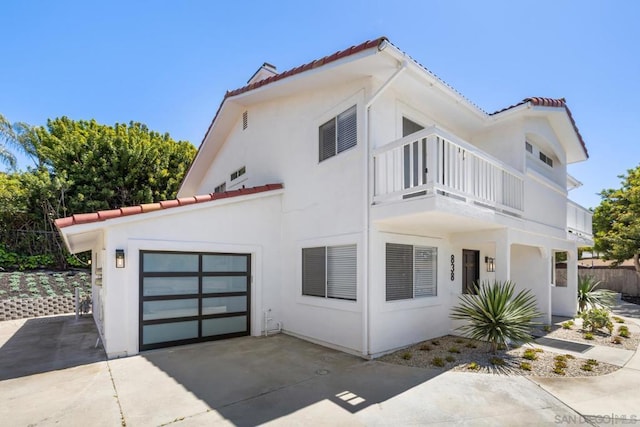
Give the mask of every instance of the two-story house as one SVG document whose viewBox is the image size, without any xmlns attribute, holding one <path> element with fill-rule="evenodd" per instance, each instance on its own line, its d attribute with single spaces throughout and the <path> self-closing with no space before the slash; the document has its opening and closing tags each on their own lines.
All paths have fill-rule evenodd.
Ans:
<svg viewBox="0 0 640 427">
<path fill-rule="evenodd" d="M 553 314 L 572 315 L 576 312 L 577 247 L 591 244 L 591 213 L 567 199 L 568 190 L 580 183 L 567 174 L 567 164 L 587 160 L 587 150 L 564 99 L 530 98 L 492 114 L 484 112 L 383 37 L 281 73 L 265 63 L 242 88 L 226 93 L 175 200 L 74 216 L 55 221 L 71 252 L 92 251 L 94 313 L 108 357 L 131 355 L 146 349 L 246 335 L 259 335 L 273 329 L 369 358 L 419 341 L 452 333 L 456 325 L 448 315 L 461 293 L 472 292 L 474 281 L 512 280 L 519 289 L 531 289 L 547 323 Z M 567 257 L 568 279 L 565 283 L 555 283 L 554 262 L 558 252 Z"/>
</svg>

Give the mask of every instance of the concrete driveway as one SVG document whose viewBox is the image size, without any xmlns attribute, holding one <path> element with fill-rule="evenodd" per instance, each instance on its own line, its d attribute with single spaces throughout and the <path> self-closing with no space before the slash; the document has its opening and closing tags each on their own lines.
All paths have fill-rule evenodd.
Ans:
<svg viewBox="0 0 640 427">
<path fill-rule="evenodd" d="M 77 426 L 127 426 L 276 425 L 485 425 L 585 424 L 578 414 L 542 388 L 524 377 L 447 372 L 398 366 L 375 361 L 367 361 L 284 335 L 265 338 L 248 337 L 154 351 L 133 357 L 106 361 L 103 355 L 97 362 L 92 349 L 97 333 L 89 327 L 91 319 L 56 318 L 38 322 L 20 321 L 0 322 L 0 376 L 0 418 L 3 426 L 54 425 Z M 23 328 L 37 328 L 38 324 L 47 326 L 48 333 L 66 335 L 64 350 L 52 340 L 33 340 L 33 331 L 25 335 Z M 65 353 L 70 364 L 63 365 L 47 362 L 47 357 L 55 359 Z M 21 360 L 40 369 L 15 368 Z"/>
</svg>

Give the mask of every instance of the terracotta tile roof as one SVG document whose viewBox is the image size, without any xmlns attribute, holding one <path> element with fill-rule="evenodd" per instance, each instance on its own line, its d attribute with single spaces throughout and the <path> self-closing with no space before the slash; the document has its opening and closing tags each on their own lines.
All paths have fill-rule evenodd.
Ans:
<svg viewBox="0 0 640 427">
<path fill-rule="evenodd" d="M 277 74 L 268 78 L 244 86 L 235 90 L 227 91 L 214 116 L 204 136 L 200 147 L 208 135 L 220 112 L 225 100 L 230 97 L 238 95 L 274 82 L 327 64 L 371 48 L 379 46 L 383 42 L 389 40 L 383 36 L 376 39 L 367 41 L 344 50 L 336 52 L 332 54 L 316 60 Z"/>
<path fill-rule="evenodd" d="M 229 191 L 221 193 L 212 193 L 204 195 L 199 195 L 191 197 L 185 197 L 177 199 L 145 204 L 117 209 L 107 210 L 90 213 L 79 214 L 55 220 L 55 224 L 58 229 L 74 225 L 99 222 L 115 218 L 139 214 L 194 204 L 258 193 L 276 190 L 284 188 L 282 184 L 268 184 L 266 185 Z"/>
<path fill-rule="evenodd" d="M 564 108 L 567 113 L 569 118 L 587 157 L 589 156 L 587 148 L 570 110 L 567 105 L 565 98 L 556 99 L 552 98 L 536 97 L 529 97 L 531 98 L 526 98 L 522 101 L 518 103 L 494 112 L 489 115 L 495 115 L 528 103 L 535 106 L 551 107 L 560 108 Z"/>
<path fill-rule="evenodd" d="M 228 92 L 225 94 L 225 98 L 237 95 L 294 75 L 316 68 L 371 48 L 379 46 L 382 42 L 387 41 L 386 37 L 380 37 L 376 39 L 367 41 L 355 46 L 352 46 L 346 49 L 321 58 L 267 78 Z"/>
</svg>

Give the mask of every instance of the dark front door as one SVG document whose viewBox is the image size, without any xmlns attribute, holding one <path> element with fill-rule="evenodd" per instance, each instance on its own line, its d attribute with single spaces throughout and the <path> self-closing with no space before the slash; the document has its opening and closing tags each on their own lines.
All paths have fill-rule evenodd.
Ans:
<svg viewBox="0 0 640 427">
<path fill-rule="evenodd" d="M 140 251 L 140 310 L 139 345 L 142 350 L 248 335 L 250 330 L 250 308 L 251 258 L 250 254 Z"/>
<path fill-rule="evenodd" d="M 480 255 L 479 251 L 473 250 L 465 250 L 463 252 L 463 267 L 462 290 L 463 293 L 475 293 L 473 285 L 479 281 L 479 261 Z"/>
</svg>

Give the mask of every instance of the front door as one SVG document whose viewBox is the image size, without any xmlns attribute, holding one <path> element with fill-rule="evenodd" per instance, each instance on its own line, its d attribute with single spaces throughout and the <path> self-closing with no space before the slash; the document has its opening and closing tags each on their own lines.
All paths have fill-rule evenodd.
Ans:
<svg viewBox="0 0 640 427">
<path fill-rule="evenodd" d="M 479 251 L 473 250 L 465 250 L 463 252 L 463 266 L 462 289 L 462 293 L 475 293 L 474 286 L 479 280 L 479 265 L 480 255 Z"/>
</svg>

